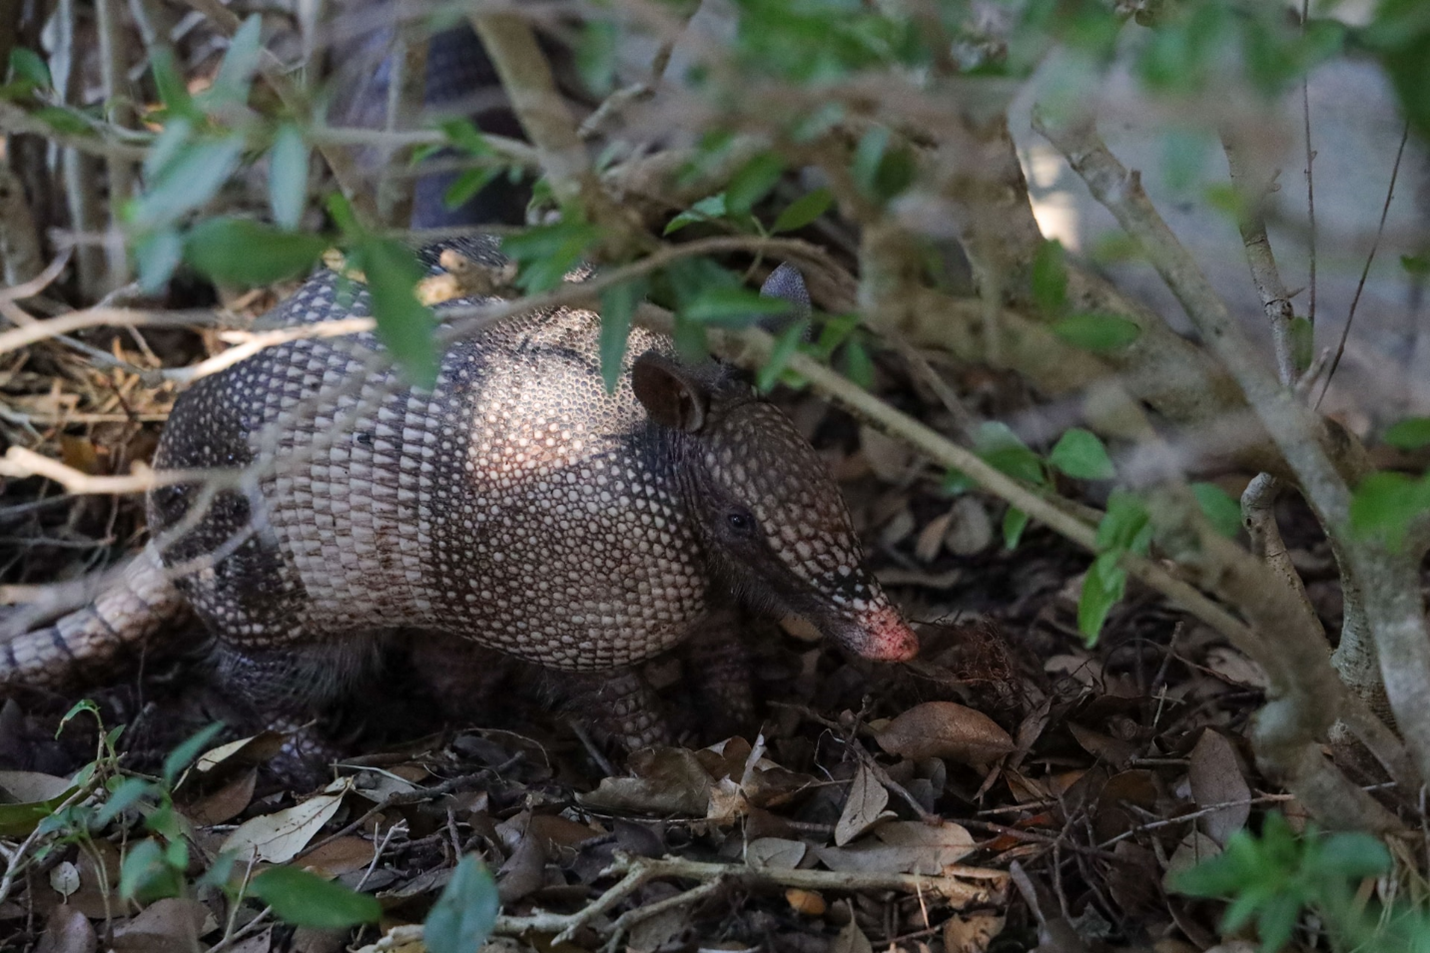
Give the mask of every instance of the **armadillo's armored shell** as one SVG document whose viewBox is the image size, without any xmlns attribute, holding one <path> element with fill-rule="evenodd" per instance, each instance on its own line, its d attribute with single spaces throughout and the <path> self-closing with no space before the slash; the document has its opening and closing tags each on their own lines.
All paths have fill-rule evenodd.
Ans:
<svg viewBox="0 0 1430 953">
<path fill-rule="evenodd" d="M 705 609 L 707 576 L 657 430 L 633 397 L 627 376 L 612 395 L 605 392 L 598 361 L 599 318 L 589 311 L 569 310 L 506 321 L 446 352 L 437 386 L 430 394 L 411 389 L 384 363 L 369 365 L 376 343 L 370 337 L 302 340 L 274 348 L 193 386 L 176 405 L 156 460 L 160 467 L 257 467 L 256 490 L 222 492 L 199 527 L 164 555 L 170 565 L 230 547 L 232 556 L 182 577 L 178 583 L 221 638 L 254 647 L 342 637 L 344 633 L 407 626 L 454 632 L 546 666 L 601 670 L 649 657 L 674 643 Z M 367 295 L 328 272 L 311 279 L 265 323 L 290 324 L 367 314 Z M 201 496 L 197 486 L 159 489 L 151 496 L 151 519 L 158 532 L 174 525 Z M 668 345 L 638 329 L 631 334 L 631 353 Z M 463 247 L 468 256 L 482 254 L 489 246 Z"/>
</svg>

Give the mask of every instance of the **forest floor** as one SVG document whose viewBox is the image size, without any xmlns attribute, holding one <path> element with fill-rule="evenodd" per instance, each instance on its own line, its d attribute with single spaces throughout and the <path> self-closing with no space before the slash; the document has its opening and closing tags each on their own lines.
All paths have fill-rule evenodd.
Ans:
<svg viewBox="0 0 1430 953">
<path fill-rule="evenodd" d="M 942 473 L 811 397 L 780 398 L 838 475 L 876 572 L 922 636 L 921 658 L 900 666 L 873 664 L 767 626 L 750 632 L 762 722 L 734 738 L 699 737 L 608 765 L 579 729 L 580 712 L 554 708 L 535 677 L 492 700 L 489 724 L 443 725 L 411 678 L 398 673 L 366 687 L 330 728 L 350 753 L 316 790 L 289 790 L 264 770 L 282 739 L 225 728 L 194 768 L 164 767 L 167 754 L 216 719 L 234 723 L 206 684 L 195 651 L 160 651 L 120 670 L 93 673 L 87 690 L 17 695 L 0 712 L 0 833 L 12 870 L 0 885 L 0 949 L 85 950 L 266 950 L 423 949 L 401 925 L 421 923 L 464 854 L 478 853 L 496 876 L 502 914 L 495 943 L 512 950 L 930 951 L 1155 949 L 1169 953 L 1215 945 L 1220 907 L 1167 889 L 1167 874 L 1213 854 L 1254 814 L 1273 807 L 1298 822 L 1297 806 L 1257 776 L 1243 734 L 1263 698 L 1263 673 L 1213 633 L 1134 583 L 1091 648 L 1076 630 L 1078 591 L 1090 557 L 1035 524 L 1012 551 L 1002 541 L 1002 504 L 975 494 L 950 496 Z M 151 454 L 173 390 L 50 341 L 9 357 L 0 370 L 7 438 L 91 473 L 120 473 Z M 20 603 L 135 550 L 142 540 L 142 511 L 135 498 L 72 497 L 37 479 L 0 486 L 4 591 Z M 233 902 L 235 888 L 268 864 L 305 868 L 377 897 L 381 921 L 354 929 L 287 926 L 262 897 Z M 85 338 L 132 366 L 181 365 L 219 347 L 215 332 L 164 331 Z M 1340 612 L 1332 562 L 1324 544 L 1290 513 L 1286 540 L 1330 631 Z M 1027 394 L 988 372 L 940 367 L 975 412 L 995 420 L 1036 412 Z M 120 899 L 128 856 L 145 838 L 184 855 L 164 854 L 173 877 L 139 892 L 149 903 Z M 947 412 L 891 358 L 878 364 L 879 391 L 938 428 Z M 35 836 L 13 808 L 47 813 L 74 791 L 72 777 L 91 763 L 101 781 L 88 815 L 66 814 Z M 647 672 L 685 723 L 699 725 L 678 657 L 654 661 Z M 216 877 L 210 869 L 223 850 L 260 861 Z M 126 725 L 109 756 L 102 727 Z M 195 622 L 171 642 L 202 644 Z M 82 696 L 97 706 L 61 722 Z"/>
</svg>

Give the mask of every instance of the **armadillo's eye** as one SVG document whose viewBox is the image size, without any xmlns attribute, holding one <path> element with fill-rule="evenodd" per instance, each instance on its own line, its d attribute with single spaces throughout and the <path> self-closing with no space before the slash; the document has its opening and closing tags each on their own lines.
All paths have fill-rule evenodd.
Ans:
<svg viewBox="0 0 1430 953">
<path fill-rule="evenodd" d="M 727 522 L 731 529 L 742 535 L 753 535 L 756 525 L 754 515 L 746 509 L 737 507 L 730 510 L 726 515 Z"/>
</svg>

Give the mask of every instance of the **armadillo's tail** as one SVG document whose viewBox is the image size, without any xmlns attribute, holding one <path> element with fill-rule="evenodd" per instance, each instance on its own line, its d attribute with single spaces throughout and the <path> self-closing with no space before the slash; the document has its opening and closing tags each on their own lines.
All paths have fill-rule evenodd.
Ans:
<svg viewBox="0 0 1430 953">
<path fill-rule="evenodd" d="M 83 679 L 85 672 L 104 668 L 116 656 L 139 647 L 165 623 L 183 612 L 185 603 L 164 569 L 155 546 L 151 543 L 123 569 L 121 577 L 84 607 L 66 615 L 44 628 L 36 629 L 0 643 L 0 689 L 23 686 L 54 688 Z"/>
</svg>

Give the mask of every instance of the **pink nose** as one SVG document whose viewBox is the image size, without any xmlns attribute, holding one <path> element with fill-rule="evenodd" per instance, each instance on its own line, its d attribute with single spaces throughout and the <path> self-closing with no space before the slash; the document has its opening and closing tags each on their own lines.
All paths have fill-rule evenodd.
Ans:
<svg viewBox="0 0 1430 953">
<path fill-rule="evenodd" d="M 862 656 L 871 660 L 895 662 L 909 661 L 918 655 L 919 648 L 918 637 L 907 625 L 896 610 L 885 604 L 858 617 L 857 622 L 863 633 L 858 645 L 850 646 Z"/>
</svg>

